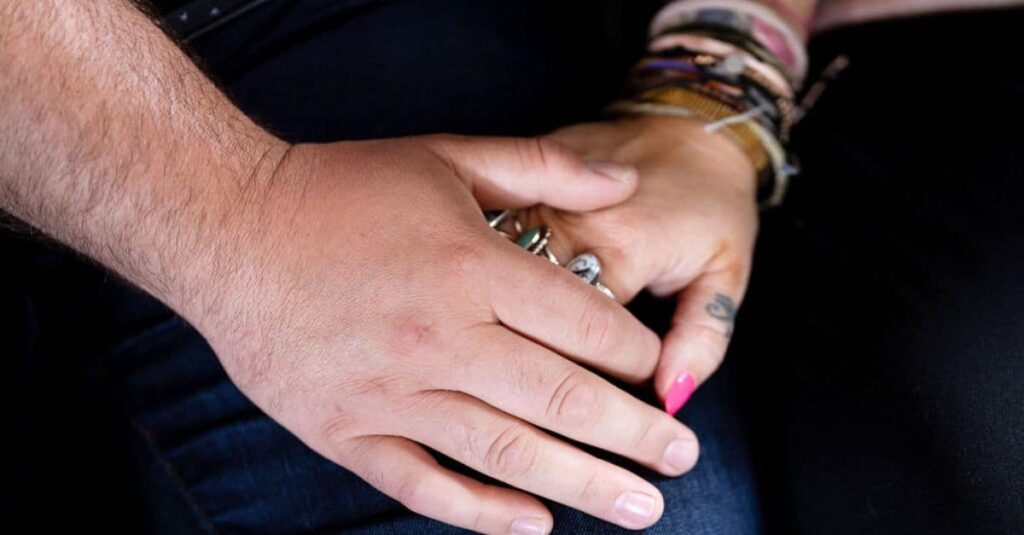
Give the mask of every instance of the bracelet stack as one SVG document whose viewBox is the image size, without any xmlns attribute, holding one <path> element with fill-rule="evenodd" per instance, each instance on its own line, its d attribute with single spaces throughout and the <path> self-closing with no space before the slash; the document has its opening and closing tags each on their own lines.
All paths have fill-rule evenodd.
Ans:
<svg viewBox="0 0 1024 535">
<path fill-rule="evenodd" d="M 794 96 L 806 73 L 807 55 L 801 41 L 788 25 L 768 8 L 748 0 L 677 0 L 664 7 L 651 24 L 647 55 L 634 66 L 628 85 L 629 98 L 614 103 L 605 110 L 612 115 L 650 114 L 691 118 L 705 121 L 707 132 L 721 131 L 736 143 L 751 160 L 758 176 L 758 199 L 764 207 L 777 205 L 782 201 L 788 180 L 796 171 L 786 147 L 796 115 Z"/>
</svg>

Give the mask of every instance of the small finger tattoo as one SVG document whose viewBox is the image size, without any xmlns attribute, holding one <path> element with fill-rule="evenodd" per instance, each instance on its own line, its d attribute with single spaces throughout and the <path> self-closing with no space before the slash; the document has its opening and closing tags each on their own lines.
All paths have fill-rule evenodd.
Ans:
<svg viewBox="0 0 1024 535">
<path fill-rule="evenodd" d="M 736 306 L 734 300 L 730 297 L 721 293 L 716 293 L 712 301 L 708 303 L 705 307 L 706 312 L 711 316 L 721 321 L 726 324 L 726 328 L 723 334 L 727 338 L 731 338 L 733 331 L 736 313 Z"/>
</svg>

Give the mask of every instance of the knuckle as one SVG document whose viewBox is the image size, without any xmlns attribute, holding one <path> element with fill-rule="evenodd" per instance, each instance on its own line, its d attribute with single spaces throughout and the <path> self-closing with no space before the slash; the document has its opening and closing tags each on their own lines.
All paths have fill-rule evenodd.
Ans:
<svg viewBox="0 0 1024 535">
<path fill-rule="evenodd" d="M 329 418 L 321 424 L 319 434 L 322 440 L 328 444 L 338 444 L 343 442 L 354 435 L 356 430 L 357 425 L 354 419 L 346 414 L 339 414 Z"/>
<path fill-rule="evenodd" d="M 452 393 L 448 391 L 435 389 L 428 389 L 419 391 L 411 395 L 406 396 L 397 403 L 398 413 L 404 418 L 420 418 L 426 415 L 435 415 L 442 421 L 448 422 L 447 430 L 456 440 L 456 444 L 466 444 L 473 435 L 453 408 L 451 402 Z"/>
<path fill-rule="evenodd" d="M 396 356 L 400 358 L 405 357 L 439 353 L 444 343 L 445 338 L 440 331 L 440 327 L 436 320 L 422 314 L 413 313 L 400 315 L 390 320 L 388 339 Z"/>
<path fill-rule="evenodd" d="M 521 478 L 534 470 L 539 453 L 539 444 L 535 437 L 531 435 L 527 427 L 519 423 L 515 423 L 498 433 L 484 452 L 482 461 L 485 468 L 492 476 L 504 480 L 513 480 Z"/>
<path fill-rule="evenodd" d="M 585 504 L 598 502 L 604 493 L 603 488 L 603 477 L 598 473 L 591 473 L 587 478 L 585 483 L 581 486 L 577 492 L 577 497 L 579 502 Z"/>
<path fill-rule="evenodd" d="M 617 341 L 614 335 L 617 318 L 615 312 L 606 304 L 597 302 L 594 297 L 605 298 L 602 296 L 588 297 L 588 302 L 581 307 L 578 332 L 580 338 L 579 342 L 584 351 L 591 353 L 617 349 Z"/>
<path fill-rule="evenodd" d="M 750 263 L 736 259 L 728 262 L 720 271 L 722 277 L 723 286 L 732 289 L 740 289 L 740 294 L 746 286 L 750 273 Z M 734 292 L 726 292 L 731 294 Z M 739 295 L 736 297 L 743 297 Z"/>
<path fill-rule="evenodd" d="M 431 513 L 435 515 L 441 513 L 435 510 L 440 503 L 435 498 L 431 487 L 429 478 L 405 478 L 399 485 L 395 492 L 395 499 L 400 503 L 413 512 L 420 514 L 426 514 Z"/>
<path fill-rule="evenodd" d="M 644 451 L 645 449 L 649 449 L 651 436 L 657 426 L 656 422 L 654 418 L 641 418 L 640 427 L 630 440 L 631 444 L 630 445 L 632 451 Z"/>
<path fill-rule="evenodd" d="M 752 247 L 742 247 L 729 241 L 724 241 L 719 244 L 711 261 L 714 267 L 712 271 L 720 278 L 720 282 L 725 288 L 740 289 L 745 287 L 751 271 Z"/>
<path fill-rule="evenodd" d="M 444 271 L 441 275 L 445 283 L 464 284 L 467 278 L 473 278 L 484 271 L 491 258 L 484 244 L 464 240 L 456 243 L 446 244 L 444 254 L 446 260 Z"/>
<path fill-rule="evenodd" d="M 421 136 L 418 138 L 424 148 L 430 151 L 443 160 L 447 160 L 453 156 L 453 152 L 457 151 L 462 138 L 458 135 L 447 133 L 435 133 Z"/>
<path fill-rule="evenodd" d="M 545 170 L 549 169 L 558 162 L 562 147 L 557 143 L 549 139 L 538 137 L 532 138 L 525 138 L 519 141 L 517 146 L 524 169 L 530 169 Z"/>
<path fill-rule="evenodd" d="M 369 377 L 354 377 L 346 379 L 344 385 L 340 390 L 345 394 L 373 401 L 394 399 L 408 392 L 416 386 L 415 380 L 405 377 L 398 373 L 391 372 Z"/>
<path fill-rule="evenodd" d="M 585 426 L 595 423 L 600 417 L 600 405 L 595 383 L 581 370 L 577 369 L 569 372 L 561 382 L 556 386 L 549 399 L 546 413 L 549 420 L 570 427 L 578 427 Z"/>
<path fill-rule="evenodd" d="M 695 343 L 699 345 L 703 350 L 701 352 L 710 363 L 715 367 L 723 361 L 727 346 L 729 330 L 729 327 L 724 325 L 712 325 L 702 323 L 691 326 L 691 336 Z"/>
<path fill-rule="evenodd" d="M 657 238 L 647 233 L 638 233 L 636 229 L 658 228 L 661 224 L 649 210 L 645 210 L 632 205 L 616 206 L 616 209 L 595 214 L 600 219 L 602 246 L 617 252 L 623 257 L 617 260 L 630 260 L 634 257 L 627 252 L 638 250 L 640 246 L 647 248 L 646 243 Z"/>
</svg>

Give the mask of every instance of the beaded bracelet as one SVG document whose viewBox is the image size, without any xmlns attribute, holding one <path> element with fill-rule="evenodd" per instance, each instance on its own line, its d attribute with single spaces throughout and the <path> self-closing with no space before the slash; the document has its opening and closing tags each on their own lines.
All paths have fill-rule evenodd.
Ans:
<svg viewBox="0 0 1024 535">
<path fill-rule="evenodd" d="M 645 82 L 643 86 L 637 86 L 633 91 L 634 99 L 640 101 L 658 101 L 662 103 L 670 103 L 658 100 L 655 96 L 657 91 L 669 89 L 684 89 L 726 106 L 731 112 L 728 116 L 735 116 L 749 113 L 752 121 L 756 121 L 770 131 L 779 132 L 782 127 L 781 111 L 768 101 L 763 102 L 750 99 L 744 94 L 736 95 L 735 91 L 741 88 L 727 86 L 715 81 L 704 81 L 693 79 L 684 79 L 672 76 L 658 78 Z"/>
<path fill-rule="evenodd" d="M 793 90 L 784 76 L 777 70 L 758 60 L 751 54 L 745 50 L 725 42 L 695 34 L 667 34 L 653 39 L 650 43 L 648 48 L 651 53 L 657 53 L 679 48 L 682 48 L 696 52 L 724 58 L 737 57 L 741 59 L 746 67 L 765 80 L 765 84 L 777 90 L 787 98 L 793 98 Z"/>
<path fill-rule="evenodd" d="M 712 125 L 738 115 L 737 110 L 721 101 L 683 87 L 664 87 L 647 91 L 630 99 L 616 102 L 605 109 L 607 113 L 615 115 L 629 114 L 643 111 L 649 113 L 660 115 L 670 115 L 664 112 L 665 108 L 685 110 L 686 114 L 682 116 L 703 120 Z M 759 184 L 768 182 L 771 178 L 764 174 L 773 172 L 769 155 L 758 136 L 750 127 L 751 122 L 739 122 L 725 125 L 721 130 L 735 142 L 750 159 L 758 179 Z"/>
<path fill-rule="evenodd" d="M 735 57 L 719 58 L 704 54 L 694 56 L 691 52 L 683 51 L 670 58 L 658 57 L 647 57 L 640 61 L 634 70 L 630 86 L 631 92 L 636 93 L 655 87 L 666 85 L 681 85 L 718 98 L 738 108 L 741 113 L 758 107 L 764 111 L 756 119 L 760 120 L 771 130 L 777 132 L 781 139 L 788 139 L 788 133 L 794 118 L 794 109 L 792 99 L 784 95 L 784 91 L 770 85 L 755 71 L 747 69 L 741 60 Z"/>
</svg>

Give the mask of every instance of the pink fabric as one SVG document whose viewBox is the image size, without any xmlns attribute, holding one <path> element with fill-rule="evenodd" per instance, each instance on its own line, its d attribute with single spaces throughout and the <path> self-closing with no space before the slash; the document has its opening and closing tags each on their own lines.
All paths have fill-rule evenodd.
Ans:
<svg viewBox="0 0 1024 535">
<path fill-rule="evenodd" d="M 812 31 L 816 32 L 833 27 L 863 22 L 872 20 L 946 11 L 1013 7 L 1024 7 L 1024 0 L 822 0 L 812 23 Z"/>
</svg>

